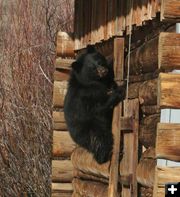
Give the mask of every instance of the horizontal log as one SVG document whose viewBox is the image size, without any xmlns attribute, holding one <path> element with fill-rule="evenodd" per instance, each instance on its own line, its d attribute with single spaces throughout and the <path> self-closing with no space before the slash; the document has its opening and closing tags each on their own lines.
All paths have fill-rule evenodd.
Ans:
<svg viewBox="0 0 180 197">
<path fill-rule="evenodd" d="M 73 35 L 72 33 L 62 32 L 58 32 L 57 39 L 57 49 L 56 47 L 57 56 L 64 57 L 73 57 L 75 56 L 74 49 L 74 40 Z"/>
<path fill-rule="evenodd" d="M 136 176 L 137 176 L 137 180 L 140 184 L 144 186 L 153 188 L 155 172 L 156 161 L 155 159 L 155 149 L 153 148 L 149 148 L 151 149 L 147 149 L 143 154 L 137 167 Z M 152 153 L 153 151 L 154 153 Z"/>
<path fill-rule="evenodd" d="M 55 62 L 55 66 L 56 70 L 59 70 L 70 71 L 72 63 L 76 60 L 74 59 L 69 59 L 57 58 Z"/>
<path fill-rule="evenodd" d="M 109 171 L 110 163 L 109 161 L 103 164 L 99 164 L 94 160 L 93 155 L 86 150 L 80 147 L 77 147 L 73 152 L 71 156 L 72 163 L 75 169 L 79 170 L 87 174 L 95 175 L 95 176 L 108 178 L 109 176 Z"/>
<path fill-rule="evenodd" d="M 148 115 L 156 114 L 160 113 L 160 109 L 159 106 L 155 105 L 149 105 L 145 106 L 147 105 L 143 106 L 145 105 L 141 106 L 141 110 L 143 114 Z"/>
<path fill-rule="evenodd" d="M 72 197 L 72 193 L 58 192 L 52 192 L 51 197 Z M 77 195 L 76 197 L 78 197 Z"/>
<path fill-rule="evenodd" d="M 129 99 L 138 98 L 139 94 L 139 89 L 141 85 L 141 82 L 138 82 L 134 83 L 130 83 L 128 89 L 128 97 Z"/>
<path fill-rule="evenodd" d="M 140 126 L 139 139 L 142 145 L 143 145 L 147 148 L 151 146 L 154 147 L 155 147 L 156 137 L 156 132 L 157 124 L 160 120 L 160 114 L 153 114 L 155 115 L 151 115 L 144 118 L 142 120 L 140 123 Z"/>
<path fill-rule="evenodd" d="M 64 112 L 62 111 L 53 111 L 53 126 L 54 130 L 56 130 L 67 131 L 67 127 L 64 117 Z"/>
<path fill-rule="evenodd" d="M 180 124 L 166 123 L 159 123 L 157 129 L 156 148 L 156 154 L 157 158 L 162 158 L 175 161 L 180 162 Z"/>
<path fill-rule="evenodd" d="M 109 182 L 108 178 L 104 177 L 97 177 L 97 176 L 85 173 L 84 173 L 81 171 L 76 169 L 73 171 L 74 177 L 79 178 L 85 180 L 90 180 L 100 182 L 107 184 Z M 119 179 L 118 181 L 122 184 L 126 186 L 130 186 L 130 185 L 132 182 L 132 178 L 131 174 L 130 176 L 120 176 L 119 174 Z"/>
<path fill-rule="evenodd" d="M 72 162 L 69 160 L 52 160 L 52 181 L 55 182 L 59 182 L 64 183 L 71 182 L 73 178 L 73 169 Z"/>
<path fill-rule="evenodd" d="M 63 111 L 53 111 L 53 121 L 56 122 L 65 122 L 64 113 Z"/>
<path fill-rule="evenodd" d="M 108 195 L 108 186 L 102 183 L 90 181 L 83 181 L 79 179 L 73 179 L 73 187 L 75 191 L 76 192 L 80 194 L 81 196 L 88 197 L 88 196 L 95 197 L 107 197 Z"/>
<path fill-rule="evenodd" d="M 70 136 L 69 132 L 63 131 L 54 131 L 53 134 L 53 156 L 56 157 L 69 157 L 74 149 L 76 145 L 75 144 L 71 137 Z"/>
<path fill-rule="evenodd" d="M 51 197 L 57 197 L 61 196 L 66 197 L 71 197 L 72 195 L 73 190 L 72 183 L 52 183 L 52 193 Z"/>
<path fill-rule="evenodd" d="M 64 81 L 69 79 L 70 72 L 69 71 L 59 70 L 60 71 L 55 70 L 54 75 L 54 81 Z"/>
<path fill-rule="evenodd" d="M 175 183 L 179 182 L 180 178 L 180 167 L 158 167 L 157 165 L 155 172 L 155 181 L 154 185 L 153 196 L 162 197 L 166 196 L 165 195 L 165 184 L 168 183 Z"/>
<path fill-rule="evenodd" d="M 72 197 L 82 197 L 80 194 L 75 191 L 74 191 L 72 195 Z"/>
<path fill-rule="evenodd" d="M 180 1 L 178 0 L 161 0 L 161 20 L 171 21 L 176 22 L 180 22 Z"/>
<path fill-rule="evenodd" d="M 159 68 L 169 71 L 173 70 L 174 69 L 180 69 L 180 34 L 176 33 L 171 33 L 163 32 L 160 34 L 159 41 L 159 50 L 158 48 L 159 54 Z"/>
<path fill-rule="evenodd" d="M 53 103 L 54 107 L 63 107 L 64 105 L 64 99 L 67 91 L 67 87 L 68 83 L 67 81 L 56 81 L 54 82 L 53 97 Z"/>
<path fill-rule="evenodd" d="M 141 105 L 156 105 L 157 103 L 157 84 L 158 80 L 156 79 L 152 79 L 154 80 L 149 80 L 142 83 L 139 88 L 139 101 Z"/>
<path fill-rule="evenodd" d="M 158 90 L 158 103 L 161 109 L 162 108 L 180 108 L 180 74 L 172 74 L 160 73 L 159 79 Z"/>
<path fill-rule="evenodd" d="M 73 171 L 73 175 L 76 179 L 77 178 L 84 180 L 87 180 L 101 182 L 107 184 L 108 184 L 108 178 L 102 177 L 97 177 L 97 176 L 85 173 L 84 173 L 81 171 L 76 169 Z"/>
<path fill-rule="evenodd" d="M 156 71 L 148 73 L 141 74 L 137 75 L 130 75 L 129 77 L 129 81 L 130 83 L 141 82 L 146 81 L 157 78 L 159 74 L 159 70 L 156 70 Z"/>
<path fill-rule="evenodd" d="M 144 73 L 153 72 L 158 68 L 158 37 L 155 38 L 145 43 L 144 44 L 132 51 L 130 55 L 130 75 L 135 75 Z M 127 74 L 128 62 L 128 56 L 126 57 L 125 66 L 125 71 Z"/>
</svg>

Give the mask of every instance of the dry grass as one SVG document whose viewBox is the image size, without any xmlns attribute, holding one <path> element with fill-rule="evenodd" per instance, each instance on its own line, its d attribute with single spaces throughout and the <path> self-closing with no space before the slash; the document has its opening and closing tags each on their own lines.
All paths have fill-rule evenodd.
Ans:
<svg viewBox="0 0 180 197">
<path fill-rule="evenodd" d="M 52 77 L 54 69 L 53 63 L 55 56 L 55 43 L 57 31 L 61 29 L 66 30 L 72 30 L 72 21 L 69 24 L 64 22 L 68 16 L 72 19 L 72 4 L 67 4 L 70 0 L 65 2 L 50 0 L 15 0 L 11 1 L 4 0 L 0 0 L 0 196 L 5 197 L 16 197 L 25 192 L 34 193 L 34 196 L 50 196 L 51 154 L 52 132 L 51 110 L 52 104 L 52 93 L 53 81 Z M 61 17 L 60 9 L 68 9 L 67 16 Z M 60 8 L 57 3 L 62 3 Z"/>
</svg>

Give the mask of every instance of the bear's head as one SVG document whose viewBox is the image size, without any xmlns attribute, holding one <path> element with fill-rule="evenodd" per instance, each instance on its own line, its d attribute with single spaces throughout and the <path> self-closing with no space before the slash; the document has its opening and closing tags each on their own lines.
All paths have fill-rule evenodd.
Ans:
<svg viewBox="0 0 180 197">
<path fill-rule="evenodd" d="M 98 52 L 96 50 L 93 46 L 89 45 L 88 44 L 86 52 L 78 57 L 76 61 L 72 64 L 72 70 L 81 82 L 82 80 L 84 84 L 85 83 L 88 83 L 94 81 L 98 81 L 104 79 L 108 74 L 110 70 L 110 66 L 104 56 Z"/>
</svg>

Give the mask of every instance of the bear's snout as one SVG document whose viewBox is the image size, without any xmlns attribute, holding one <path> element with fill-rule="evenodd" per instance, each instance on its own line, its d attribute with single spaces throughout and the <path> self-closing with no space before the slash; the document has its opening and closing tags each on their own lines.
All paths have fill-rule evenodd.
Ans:
<svg viewBox="0 0 180 197">
<path fill-rule="evenodd" d="M 102 78 L 103 77 L 107 75 L 108 71 L 108 69 L 102 66 L 98 66 L 97 70 L 98 76 Z"/>
</svg>

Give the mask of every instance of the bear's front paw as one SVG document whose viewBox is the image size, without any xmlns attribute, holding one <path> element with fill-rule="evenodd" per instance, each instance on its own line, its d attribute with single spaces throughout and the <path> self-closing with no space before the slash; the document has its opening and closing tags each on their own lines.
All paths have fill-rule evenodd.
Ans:
<svg viewBox="0 0 180 197">
<path fill-rule="evenodd" d="M 100 164 L 102 164 L 110 160 L 112 155 L 112 150 L 107 150 L 109 151 L 104 150 L 100 150 L 102 151 L 99 151 L 96 153 L 94 155 L 95 160 Z"/>
</svg>

